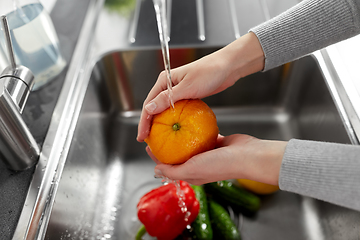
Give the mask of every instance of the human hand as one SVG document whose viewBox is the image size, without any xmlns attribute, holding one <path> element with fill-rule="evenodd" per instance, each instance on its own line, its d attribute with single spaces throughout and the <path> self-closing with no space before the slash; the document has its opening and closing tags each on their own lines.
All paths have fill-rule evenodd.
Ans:
<svg viewBox="0 0 360 240">
<path fill-rule="evenodd" d="M 216 52 L 211 54 L 191 63 L 175 69 L 171 70 L 171 78 L 173 85 L 173 99 L 174 103 L 179 100 L 184 99 L 192 99 L 203 98 L 220 92 L 231 86 L 240 78 L 263 69 L 264 63 L 264 58 L 262 49 L 255 34 L 249 33 L 234 42 Z M 137 140 L 141 142 L 147 137 L 149 133 L 152 116 L 161 112 L 170 107 L 169 98 L 167 88 L 167 77 L 165 72 L 162 72 L 144 102 L 138 128 L 138 133 Z"/>
<path fill-rule="evenodd" d="M 281 141 L 274 141 L 262 140 L 243 134 L 234 134 L 226 137 L 219 135 L 218 140 L 217 147 L 213 150 L 198 154 L 182 164 L 178 165 L 174 165 L 164 164 L 158 161 L 151 152 L 149 147 L 146 148 L 147 154 L 158 164 L 155 168 L 155 175 L 160 176 L 164 176 L 174 180 L 183 180 L 195 185 L 199 185 L 222 180 L 243 178 L 270 184 L 274 185 L 278 185 L 278 181 L 281 163 L 287 142 Z"/>
<path fill-rule="evenodd" d="M 171 71 L 171 77 L 173 84 L 173 94 L 172 98 L 174 103 L 183 99 L 199 99 L 219 92 L 225 89 L 235 83 L 236 79 L 229 79 L 227 69 L 225 66 L 225 60 L 219 57 L 220 53 L 215 53 L 204 57 L 196 61 L 172 70 Z M 163 71 L 159 76 L 155 84 L 149 93 L 144 103 L 139 125 L 138 134 L 138 141 L 143 141 L 148 135 L 148 130 L 150 126 L 152 115 L 160 113 L 170 107 L 169 97 L 167 87 L 167 77 L 165 72 Z"/>
</svg>

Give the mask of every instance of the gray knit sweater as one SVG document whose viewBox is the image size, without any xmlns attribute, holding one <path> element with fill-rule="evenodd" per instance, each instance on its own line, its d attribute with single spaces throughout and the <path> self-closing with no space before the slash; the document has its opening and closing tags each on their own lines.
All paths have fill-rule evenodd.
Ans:
<svg viewBox="0 0 360 240">
<path fill-rule="evenodd" d="M 356 35 L 360 33 L 360 0 L 305 0 L 282 14 L 250 30 L 256 34 L 261 44 L 265 54 L 265 71 L 301 57 L 314 51 Z M 279 180 L 279 185 L 281 189 L 323 200 L 360 211 L 360 146 L 299 140 L 293 139 L 288 143 L 282 163 Z"/>
</svg>

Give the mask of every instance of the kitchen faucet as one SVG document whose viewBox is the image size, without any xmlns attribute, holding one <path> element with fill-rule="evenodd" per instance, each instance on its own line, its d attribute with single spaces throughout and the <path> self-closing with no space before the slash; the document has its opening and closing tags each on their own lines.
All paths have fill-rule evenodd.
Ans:
<svg viewBox="0 0 360 240">
<path fill-rule="evenodd" d="M 1 16 L 0 18 L 2 27 L 4 32 L 6 45 L 8 52 L 10 62 L 10 66 L 4 69 L 0 76 L 0 157 L 6 163 L 7 167 L 15 171 L 24 170 L 35 165 L 39 157 L 40 152 L 39 147 L 33 136 L 29 130 L 21 115 L 29 95 L 31 89 L 34 83 L 34 76 L 30 70 L 30 69 L 20 65 L 16 65 L 13 50 L 9 28 L 6 16 Z"/>
</svg>

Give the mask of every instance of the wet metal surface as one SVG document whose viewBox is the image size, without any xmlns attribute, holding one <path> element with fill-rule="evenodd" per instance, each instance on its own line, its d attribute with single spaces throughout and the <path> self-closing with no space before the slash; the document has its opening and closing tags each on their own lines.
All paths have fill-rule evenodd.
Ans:
<svg viewBox="0 0 360 240">
<path fill-rule="evenodd" d="M 139 225 L 136 216 L 136 203 L 144 193 L 161 184 L 160 180 L 153 177 L 153 169 L 155 165 L 145 152 L 145 144 L 136 142 L 137 126 L 142 103 L 162 68 L 161 49 L 150 49 L 116 52 L 105 55 L 94 67 L 67 160 L 59 186 L 45 239 L 132 239 Z M 217 117 L 220 132 L 225 135 L 236 133 L 246 133 L 260 138 L 286 140 L 294 138 L 350 143 L 349 138 L 315 59 L 310 55 L 287 66 L 283 66 L 266 73 L 258 73 L 240 80 L 231 88 L 220 94 L 204 99 L 213 109 Z M 262 206 L 258 214 L 251 218 L 243 217 L 241 229 L 243 239 L 355 239 L 359 237 L 359 229 L 360 213 L 330 204 L 286 192 L 279 192 L 262 198 Z M 178 58 L 179 64 L 196 59 L 215 50 L 214 48 L 197 49 L 179 49 L 175 51 L 191 54 L 190 58 Z M 125 98 L 124 91 L 128 94 Z"/>
<path fill-rule="evenodd" d="M 136 142 L 137 126 L 142 103 L 163 67 L 152 0 L 142 0 L 119 13 L 105 6 L 100 15 L 97 29 L 94 35 L 93 57 L 98 60 L 94 68 L 86 69 L 80 74 L 86 84 L 78 86 L 77 91 L 87 91 L 83 102 L 79 100 L 81 111 L 76 126 L 60 181 L 56 181 L 57 191 L 44 239 L 132 239 L 139 224 L 136 217 L 136 203 L 144 193 L 161 184 L 160 180 L 153 178 L 154 164 L 144 151 L 145 144 Z M 220 94 L 204 99 L 214 110 L 222 134 L 245 133 L 261 138 L 286 140 L 296 138 L 347 143 L 354 142 L 353 130 L 339 102 L 332 81 L 332 74 L 324 73 L 324 59 L 320 60 L 321 69 L 317 63 L 319 52 L 316 58 L 309 56 L 265 73 L 257 73 L 240 80 L 231 88 Z M 198 6 L 193 0 L 172 0 L 170 54 L 173 67 L 195 60 L 231 42 L 239 35 L 243 35 L 252 27 L 296 4 L 298 0 L 259 0 L 227 1 L 207 0 Z M 263 198 L 261 211 L 253 218 L 243 217 L 241 221 L 241 231 L 244 240 L 255 239 L 358 239 L 360 213 L 316 200 L 285 192 L 279 192 Z M 195 8 L 202 4 L 203 17 Z M 198 35 L 204 35 L 205 41 L 200 40 Z M 237 11 L 231 11 L 230 7 L 235 7 Z M 89 85 L 87 81 L 91 73 Z"/>
</svg>

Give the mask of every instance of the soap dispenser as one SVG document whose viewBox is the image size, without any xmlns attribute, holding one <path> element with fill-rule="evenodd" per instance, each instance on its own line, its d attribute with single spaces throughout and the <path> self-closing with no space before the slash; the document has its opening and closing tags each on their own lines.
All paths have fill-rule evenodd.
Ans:
<svg viewBox="0 0 360 240">
<path fill-rule="evenodd" d="M 11 36 L 13 43 L 13 48 L 16 62 L 28 68 L 33 72 L 35 79 L 33 90 L 37 90 L 57 76 L 66 66 L 66 62 L 62 56 L 59 46 L 59 41 L 51 19 L 41 3 L 37 0 L 0 0 L 0 16 L 4 15 L 7 17 Z M 2 33 L 0 36 L 0 72 L 9 65 L 4 36 Z"/>
</svg>

